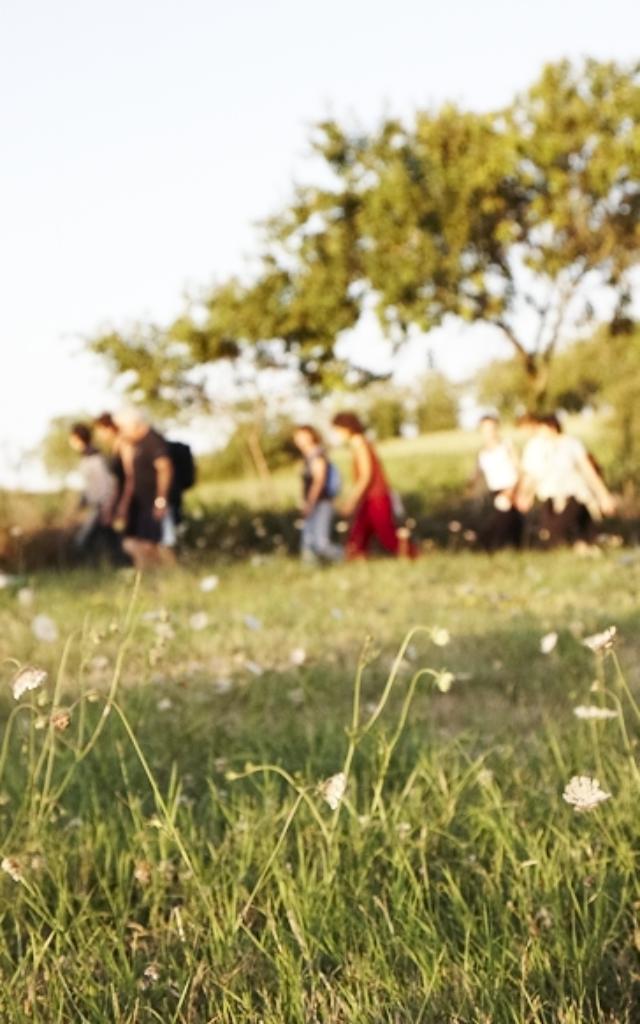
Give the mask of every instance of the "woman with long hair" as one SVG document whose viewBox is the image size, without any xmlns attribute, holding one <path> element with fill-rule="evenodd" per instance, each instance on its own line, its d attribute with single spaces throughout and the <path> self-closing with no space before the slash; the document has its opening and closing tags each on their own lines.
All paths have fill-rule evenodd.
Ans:
<svg viewBox="0 0 640 1024">
<path fill-rule="evenodd" d="M 379 459 L 371 442 L 366 438 L 364 426 L 356 414 L 344 411 L 334 417 L 332 423 L 335 432 L 342 442 L 348 444 L 352 452 L 354 487 L 341 508 L 342 515 L 352 518 L 347 540 L 346 557 L 351 560 L 367 556 L 374 538 L 389 554 L 398 555 L 399 543 L 394 518 L 391 492 Z"/>
</svg>

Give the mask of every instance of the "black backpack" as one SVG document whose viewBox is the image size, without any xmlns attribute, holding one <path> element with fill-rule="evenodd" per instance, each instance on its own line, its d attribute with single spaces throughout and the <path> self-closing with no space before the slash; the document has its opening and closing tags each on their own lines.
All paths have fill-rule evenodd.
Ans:
<svg viewBox="0 0 640 1024">
<path fill-rule="evenodd" d="M 172 491 L 182 493 L 194 486 L 196 479 L 196 466 L 192 451 L 189 445 L 176 441 L 168 441 L 169 454 L 173 467 L 173 478 Z"/>
</svg>

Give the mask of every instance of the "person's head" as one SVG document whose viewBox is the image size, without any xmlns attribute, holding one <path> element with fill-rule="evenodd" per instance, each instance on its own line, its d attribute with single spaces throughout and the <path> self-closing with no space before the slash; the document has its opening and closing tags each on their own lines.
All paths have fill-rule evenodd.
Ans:
<svg viewBox="0 0 640 1024">
<path fill-rule="evenodd" d="M 109 447 L 113 446 L 119 434 L 119 431 L 111 413 L 105 412 L 94 420 L 94 430 L 100 444 Z"/>
<path fill-rule="evenodd" d="M 529 437 L 531 437 L 538 431 L 540 424 L 540 417 L 538 414 L 531 412 L 526 412 L 519 416 L 516 422 L 516 427 Z"/>
<path fill-rule="evenodd" d="M 479 422 L 478 429 L 484 445 L 490 446 L 497 443 L 500 438 L 500 423 L 498 417 L 494 415 L 484 415 Z"/>
<path fill-rule="evenodd" d="M 92 433 L 91 429 L 86 423 L 74 423 L 70 429 L 69 434 L 69 443 L 72 449 L 80 454 L 85 452 L 91 447 Z"/>
<path fill-rule="evenodd" d="M 294 429 L 293 436 L 293 441 L 296 447 L 303 455 L 307 455 L 317 448 L 322 445 L 322 438 L 319 432 L 312 426 L 307 424 L 303 424 L 298 426 Z"/>
<path fill-rule="evenodd" d="M 562 426 L 558 418 L 555 414 L 548 414 L 539 416 L 539 428 L 545 433 L 556 436 L 562 434 Z"/>
<path fill-rule="evenodd" d="M 355 437 L 364 435 L 365 431 L 364 425 L 356 414 L 351 412 L 344 412 L 336 414 L 332 421 L 332 426 L 340 441 L 347 442 L 351 440 Z"/>
<path fill-rule="evenodd" d="M 132 443 L 136 443 L 145 437 L 149 430 L 149 426 L 147 418 L 143 411 L 135 407 L 127 407 L 117 413 L 114 418 L 117 427 L 122 438 L 126 441 Z"/>
</svg>

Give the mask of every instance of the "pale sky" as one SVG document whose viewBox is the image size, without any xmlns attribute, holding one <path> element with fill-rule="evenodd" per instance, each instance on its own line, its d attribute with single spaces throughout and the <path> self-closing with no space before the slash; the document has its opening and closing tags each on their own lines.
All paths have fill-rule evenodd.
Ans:
<svg viewBox="0 0 640 1024">
<path fill-rule="evenodd" d="M 254 248 L 254 223 L 287 202 L 293 180 L 304 180 L 311 123 L 329 114 L 369 128 L 385 113 L 402 114 L 449 99 L 481 109 L 500 106 L 536 77 L 544 61 L 585 55 L 627 61 L 639 58 L 640 6 L 636 0 L 413 0 L 324 0 L 323 4 L 281 0 L 2 0 L 0 7 L 0 127 L 3 151 L 0 199 L 0 341 L 3 359 L 0 381 L 0 484 L 10 482 L 21 452 L 37 443 L 52 416 L 83 409 L 99 411 L 113 404 L 105 372 L 82 353 L 81 338 L 106 325 L 123 326 L 135 319 L 167 320 L 179 311 L 183 295 L 240 269 Z M 491 352 L 508 354 L 502 343 L 481 343 L 479 333 L 450 328 L 428 339 L 440 366 L 461 377 Z M 424 365 L 425 342 L 405 358 L 406 365 Z M 368 344 L 374 330 L 368 326 L 359 344 Z"/>
</svg>

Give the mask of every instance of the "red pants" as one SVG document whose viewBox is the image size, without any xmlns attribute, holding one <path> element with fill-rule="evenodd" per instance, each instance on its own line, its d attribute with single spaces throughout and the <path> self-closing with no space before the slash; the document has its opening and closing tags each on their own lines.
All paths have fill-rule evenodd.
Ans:
<svg viewBox="0 0 640 1024">
<path fill-rule="evenodd" d="M 348 536 L 346 552 L 348 560 L 365 556 L 374 536 L 384 550 L 397 556 L 399 547 L 390 496 L 389 493 L 366 495 L 356 511 Z"/>
</svg>

